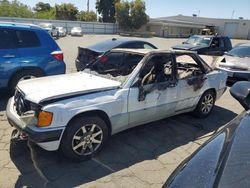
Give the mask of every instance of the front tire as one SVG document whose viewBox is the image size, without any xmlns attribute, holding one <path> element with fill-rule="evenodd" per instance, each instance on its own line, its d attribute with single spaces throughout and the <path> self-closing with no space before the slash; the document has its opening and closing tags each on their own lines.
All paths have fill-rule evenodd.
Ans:
<svg viewBox="0 0 250 188">
<path fill-rule="evenodd" d="M 104 120 L 100 118 L 97 116 L 81 116 L 72 120 L 68 125 L 61 141 L 60 148 L 63 153 L 66 157 L 71 159 L 75 161 L 80 161 L 89 159 L 99 152 L 103 146 L 108 137 L 108 128 Z"/>
<path fill-rule="evenodd" d="M 196 117 L 200 118 L 204 118 L 210 115 L 214 107 L 215 99 L 215 93 L 211 90 L 207 90 L 209 91 L 204 92 L 199 101 L 196 108 L 193 113 Z"/>
</svg>

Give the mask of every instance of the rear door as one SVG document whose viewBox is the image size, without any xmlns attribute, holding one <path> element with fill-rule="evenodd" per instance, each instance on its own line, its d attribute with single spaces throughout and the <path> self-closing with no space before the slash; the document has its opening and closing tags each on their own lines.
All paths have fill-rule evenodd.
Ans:
<svg viewBox="0 0 250 188">
<path fill-rule="evenodd" d="M 8 86 L 8 82 L 12 74 L 20 67 L 20 63 L 19 58 L 17 47 L 17 39 L 16 34 L 14 29 L 2 28 L 0 28 L 0 88 L 4 88 Z"/>
</svg>

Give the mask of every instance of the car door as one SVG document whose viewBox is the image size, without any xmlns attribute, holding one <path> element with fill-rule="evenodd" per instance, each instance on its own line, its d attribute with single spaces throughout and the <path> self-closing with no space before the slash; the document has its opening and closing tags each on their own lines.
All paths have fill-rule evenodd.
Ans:
<svg viewBox="0 0 250 188">
<path fill-rule="evenodd" d="M 136 78 L 133 85 L 129 90 L 128 102 L 129 124 L 130 127 L 149 122 L 157 120 L 171 115 L 174 113 L 177 100 L 177 87 L 175 87 L 175 79 L 174 77 L 175 73 L 173 67 L 173 60 L 172 55 L 168 54 L 162 54 L 150 57 L 141 69 L 140 74 Z M 148 79 L 152 73 L 156 75 L 158 74 L 152 72 L 154 72 L 158 62 L 154 60 L 160 58 L 164 61 L 166 66 L 163 70 L 168 69 L 164 74 L 166 75 L 166 79 L 157 81 Z"/>
<path fill-rule="evenodd" d="M 0 28 L 0 88 L 4 88 L 8 87 L 8 83 L 11 76 L 20 66 L 20 63 L 18 59 L 19 57 L 17 47 L 17 40 L 16 36 L 15 31 L 14 29 L 2 28 Z"/>
<path fill-rule="evenodd" d="M 208 51 L 207 55 L 217 56 L 222 55 L 223 55 L 223 51 L 224 45 L 223 39 L 222 41 L 221 38 L 216 37 L 214 38 L 213 38 Z"/>
<path fill-rule="evenodd" d="M 202 64 L 196 59 L 194 55 L 190 54 L 178 54 L 175 56 L 177 67 L 177 76 L 178 82 L 177 86 L 178 92 L 177 98 L 178 96 L 178 102 L 176 108 L 176 113 L 194 108 L 198 102 L 199 99 L 204 90 L 207 86 L 207 81 L 206 74 L 204 68 L 202 68 Z"/>
</svg>

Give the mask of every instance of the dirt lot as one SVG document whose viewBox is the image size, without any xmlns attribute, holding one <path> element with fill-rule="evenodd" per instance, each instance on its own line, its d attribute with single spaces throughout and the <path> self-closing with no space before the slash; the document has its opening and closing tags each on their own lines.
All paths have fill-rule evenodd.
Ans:
<svg viewBox="0 0 250 188">
<path fill-rule="evenodd" d="M 217 103 L 215 108 L 211 116 L 202 120 L 194 118 L 187 114 L 140 126 L 118 134 L 112 137 L 98 156 L 91 160 L 79 163 L 73 163 L 66 160 L 57 152 L 47 152 L 29 142 L 10 142 L 10 136 L 13 129 L 9 125 L 6 120 L 5 111 L 8 96 L 0 96 L 0 188 L 11 187 L 115 187 L 161 187 L 170 174 L 179 163 L 193 152 L 215 132 L 232 119 L 243 110 L 239 104 L 233 99 L 227 91 Z M 68 37 L 60 39 L 57 41 L 64 52 L 67 69 L 67 73 L 75 71 L 74 62 L 77 51 L 77 46 L 86 46 L 107 38 L 118 37 L 113 35 L 86 35 L 83 37 Z M 175 44 L 181 43 L 184 39 L 174 39 L 150 38 L 147 41 L 151 42 L 160 48 L 166 49 Z M 233 40 L 233 44 L 243 41 Z"/>
</svg>

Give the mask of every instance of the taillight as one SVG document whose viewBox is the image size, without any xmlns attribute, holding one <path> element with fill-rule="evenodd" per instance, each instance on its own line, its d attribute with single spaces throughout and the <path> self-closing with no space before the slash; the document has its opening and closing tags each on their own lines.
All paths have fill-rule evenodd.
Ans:
<svg viewBox="0 0 250 188">
<path fill-rule="evenodd" d="M 100 62 L 103 63 L 104 63 L 108 61 L 108 57 L 107 56 L 103 56 L 100 58 Z"/>
<path fill-rule="evenodd" d="M 61 61 L 63 61 L 64 58 L 63 53 L 62 51 L 55 51 L 51 53 L 52 56 Z"/>
</svg>

